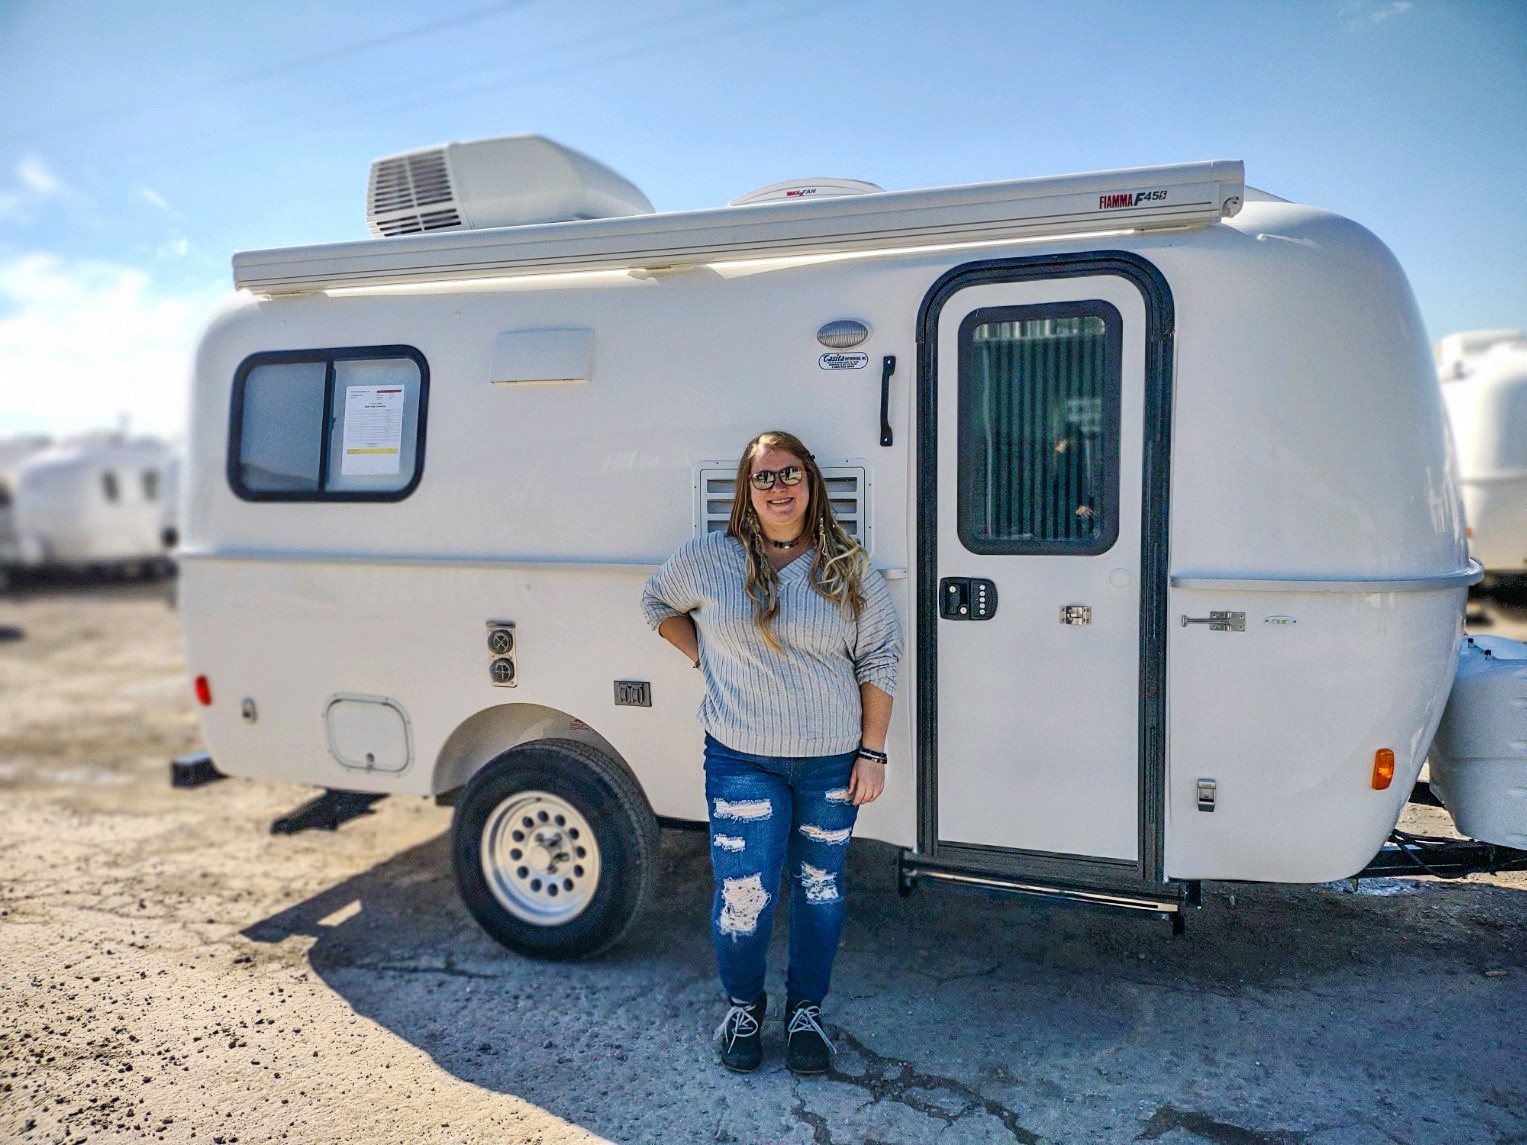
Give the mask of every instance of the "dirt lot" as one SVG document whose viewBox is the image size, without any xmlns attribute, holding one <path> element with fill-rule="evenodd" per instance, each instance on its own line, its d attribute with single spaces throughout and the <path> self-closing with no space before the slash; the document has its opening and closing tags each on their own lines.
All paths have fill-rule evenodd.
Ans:
<svg viewBox="0 0 1527 1145">
<path fill-rule="evenodd" d="M 706 1039 L 719 1014 L 707 934 L 708 867 L 703 835 L 665 832 L 661 900 L 633 940 L 597 963 L 568 966 L 517 959 L 483 937 L 454 897 L 444 839 L 450 813 L 423 799 L 392 799 L 338 830 L 273 838 L 267 825 L 313 792 L 235 780 L 187 791 L 169 788 L 166 760 L 198 746 L 192 706 L 163 586 L 34 587 L 0 601 L 0 974 L 0 1138 L 7 1141 L 326 1142 L 1028 1142 L 1155 1141 L 1258 1145 L 1527 1142 L 1527 876 L 1475 877 L 1457 884 L 1388 879 L 1357 895 L 1336 887 L 1210 886 L 1181 940 L 1158 922 L 932 888 L 897 898 L 888 847 L 855 843 L 853 908 L 827 1018 L 843 1030 L 832 1075 L 797 1081 L 781 1065 L 779 1022 L 766 1026 L 766 1068 L 746 1078 L 719 1070 Z M 1527 633 L 1527 611 L 1493 614 L 1492 632 Z M 1409 825 L 1436 830 L 1442 813 L 1427 812 Z"/>
</svg>

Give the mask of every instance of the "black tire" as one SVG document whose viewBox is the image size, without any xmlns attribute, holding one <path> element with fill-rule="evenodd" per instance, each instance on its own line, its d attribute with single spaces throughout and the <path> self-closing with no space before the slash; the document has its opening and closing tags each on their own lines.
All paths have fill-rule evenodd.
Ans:
<svg viewBox="0 0 1527 1145">
<path fill-rule="evenodd" d="M 495 757 L 472 778 L 455 807 L 450 848 L 459 892 L 470 913 L 489 935 L 514 952 L 541 958 L 568 960 L 596 957 L 626 936 L 652 895 L 656 878 L 659 839 L 656 819 L 638 783 L 624 766 L 582 741 L 549 739 L 519 745 Z"/>
</svg>

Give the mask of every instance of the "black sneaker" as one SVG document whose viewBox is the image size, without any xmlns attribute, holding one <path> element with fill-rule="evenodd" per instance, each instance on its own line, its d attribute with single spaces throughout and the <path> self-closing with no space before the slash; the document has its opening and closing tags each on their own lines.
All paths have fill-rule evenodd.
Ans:
<svg viewBox="0 0 1527 1145">
<path fill-rule="evenodd" d="M 761 1064 L 761 1025 L 766 1009 L 766 995 L 761 995 L 755 1002 L 747 1003 L 730 998 L 730 1006 L 714 1037 L 721 1041 L 720 1061 L 723 1066 L 735 1072 L 752 1072 Z"/>
<path fill-rule="evenodd" d="M 802 1001 L 790 1004 L 787 1015 L 787 1066 L 792 1073 L 804 1075 L 823 1074 L 829 1069 L 829 1055 L 837 1052 L 820 1024 L 821 1010 L 816 1002 Z"/>
</svg>

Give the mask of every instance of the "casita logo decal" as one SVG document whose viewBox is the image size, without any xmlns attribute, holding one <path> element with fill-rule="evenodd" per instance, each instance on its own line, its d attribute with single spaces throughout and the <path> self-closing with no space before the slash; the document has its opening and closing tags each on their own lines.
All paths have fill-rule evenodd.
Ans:
<svg viewBox="0 0 1527 1145">
<path fill-rule="evenodd" d="M 819 358 L 819 369 L 826 370 L 862 369 L 868 365 L 868 354 L 860 352 L 852 353 L 833 352 L 822 354 Z"/>
<path fill-rule="evenodd" d="M 1168 192 L 1165 188 L 1152 190 L 1123 193 L 1106 194 L 1099 197 L 1099 209 L 1107 210 L 1132 207 L 1166 199 Z"/>
</svg>

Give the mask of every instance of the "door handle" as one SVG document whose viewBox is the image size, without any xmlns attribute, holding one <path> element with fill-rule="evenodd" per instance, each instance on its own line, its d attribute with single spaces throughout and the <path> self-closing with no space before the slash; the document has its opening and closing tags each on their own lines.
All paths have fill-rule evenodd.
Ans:
<svg viewBox="0 0 1527 1145">
<path fill-rule="evenodd" d="M 991 580 L 977 578 L 954 578 L 942 578 L 939 583 L 939 611 L 942 618 L 952 620 L 988 620 L 995 614 L 998 601 L 996 585 Z"/>
<path fill-rule="evenodd" d="M 1207 624 L 1211 631 L 1228 631 L 1245 632 L 1245 613 L 1233 611 L 1211 611 L 1208 617 L 1197 618 L 1181 615 L 1181 625 L 1184 627 L 1195 624 Z"/>
</svg>

